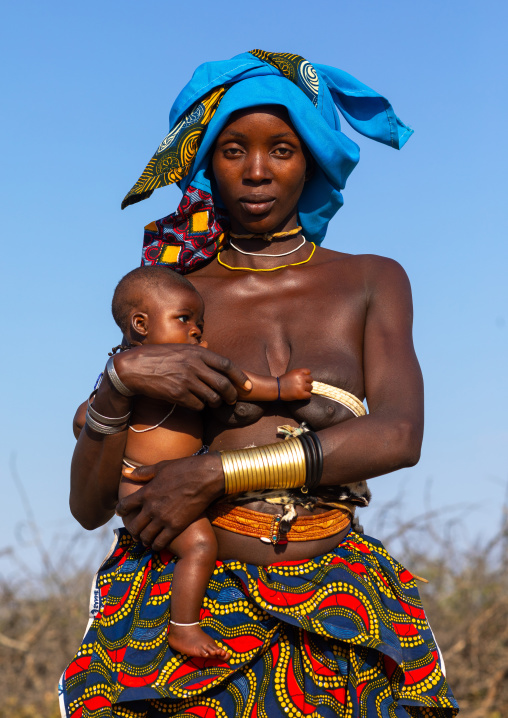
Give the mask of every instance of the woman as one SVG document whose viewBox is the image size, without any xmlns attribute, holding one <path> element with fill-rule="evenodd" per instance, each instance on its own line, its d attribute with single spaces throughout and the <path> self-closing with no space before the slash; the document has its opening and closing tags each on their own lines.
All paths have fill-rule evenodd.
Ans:
<svg viewBox="0 0 508 718">
<path fill-rule="evenodd" d="M 93 407 L 107 418 L 127 415 L 131 394 L 144 394 L 206 412 L 206 438 L 211 453 L 138 469 L 132 476 L 151 480 L 140 491 L 115 506 L 126 431 L 107 435 L 88 430 L 80 435 L 72 466 L 71 510 L 87 529 L 102 525 L 117 510 L 127 527 L 98 574 L 98 604 L 82 645 L 63 677 L 64 716 L 356 716 L 454 716 L 458 709 L 444 678 L 439 653 L 421 606 L 412 575 L 392 559 L 378 542 L 350 530 L 350 523 L 332 532 L 315 531 L 311 540 L 283 542 L 277 528 L 267 543 L 234 526 L 222 524 L 221 554 L 202 609 L 202 626 L 233 655 L 228 663 L 174 655 L 165 639 L 173 562 L 163 547 L 210 505 L 240 491 L 253 526 L 265 526 L 267 515 L 295 526 L 319 524 L 319 516 L 336 506 L 350 514 L 370 497 L 363 481 L 418 462 L 423 428 L 423 389 L 411 336 L 411 296 L 407 278 L 397 263 L 380 257 L 349 255 L 311 246 L 322 241 L 328 221 L 342 203 L 340 191 L 358 159 L 358 147 L 341 133 L 336 106 L 357 131 L 398 148 L 411 135 L 384 98 L 344 73 L 325 66 L 313 66 L 299 56 L 252 51 L 226 62 L 202 65 L 176 101 L 169 120 L 172 128 L 123 204 L 145 198 L 157 187 L 178 180 L 185 195 L 176 213 L 145 228 L 144 263 L 165 264 L 187 274 L 206 302 L 205 334 L 210 350 L 186 345 L 149 346 L 121 353 L 99 388 Z M 314 377 L 347 393 L 331 394 L 345 405 L 318 395 L 309 402 L 269 406 L 235 402 L 235 386 L 246 380 L 236 366 L 276 376 L 296 366 L 310 366 Z M 304 422 L 316 432 L 305 457 L 305 485 L 294 481 L 299 459 L 280 459 L 280 428 L 293 435 Z M 370 415 L 350 411 L 356 398 L 368 400 Z M 279 456 L 276 468 L 268 470 L 259 452 Z M 239 460 L 232 450 L 269 445 L 271 449 L 247 449 Z M 247 477 L 253 480 L 258 493 L 246 495 Z"/>
</svg>

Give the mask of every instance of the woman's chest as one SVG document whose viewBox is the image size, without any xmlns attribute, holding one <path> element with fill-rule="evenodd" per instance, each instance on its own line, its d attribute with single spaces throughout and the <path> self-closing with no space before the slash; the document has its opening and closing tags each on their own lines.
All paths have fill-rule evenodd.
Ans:
<svg viewBox="0 0 508 718">
<path fill-rule="evenodd" d="M 260 280 L 232 283 L 218 292 L 199 287 L 205 301 L 205 337 L 211 350 L 227 356 L 244 369 L 261 374 L 280 375 L 293 368 L 309 367 L 315 379 L 357 392 L 363 391 L 362 355 L 366 305 L 363 292 L 349 282 L 343 282 L 326 276 L 317 282 L 277 282 L 274 276 L 269 283 L 264 277 Z"/>
</svg>

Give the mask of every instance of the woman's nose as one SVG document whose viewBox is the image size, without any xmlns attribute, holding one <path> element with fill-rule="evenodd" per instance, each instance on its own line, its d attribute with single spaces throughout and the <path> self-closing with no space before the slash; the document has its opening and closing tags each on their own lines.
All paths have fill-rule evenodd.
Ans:
<svg viewBox="0 0 508 718">
<path fill-rule="evenodd" d="M 250 152 L 244 166 L 244 179 L 253 182 L 258 183 L 270 181 L 272 177 L 266 158 L 263 152 L 259 151 L 260 152 Z"/>
</svg>

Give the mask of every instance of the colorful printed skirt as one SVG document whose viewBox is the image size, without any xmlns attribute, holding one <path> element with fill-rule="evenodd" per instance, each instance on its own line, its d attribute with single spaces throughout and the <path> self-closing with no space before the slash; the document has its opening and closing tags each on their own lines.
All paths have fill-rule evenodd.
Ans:
<svg viewBox="0 0 508 718">
<path fill-rule="evenodd" d="M 201 611 L 202 628 L 232 654 L 228 662 L 190 657 L 174 652 L 165 640 L 170 614 L 171 584 L 175 558 L 166 552 L 154 553 L 135 542 L 123 528 L 97 575 L 92 590 L 91 619 L 79 650 L 61 678 L 60 697 L 63 718 L 152 718 L 156 717 L 235 718 L 388 718 L 417 717 L 450 718 L 459 712 L 442 671 L 442 662 L 412 575 L 392 558 L 377 540 L 351 532 L 334 551 L 310 560 L 278 563 L 263 568 L 234 561 L 217 562 Z"/>
</svg>

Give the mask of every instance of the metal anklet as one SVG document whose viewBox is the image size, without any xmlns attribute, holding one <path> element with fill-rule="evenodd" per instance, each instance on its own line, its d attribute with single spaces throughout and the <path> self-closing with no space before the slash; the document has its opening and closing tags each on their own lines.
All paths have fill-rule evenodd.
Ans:
<svg viewBox="0 0 508 718">
<path fill-rule="evenodd" d="M 180 623 L 170 620 L 169 623 L 173 625 L 183 627 L 187 627 L 197 625 L 201 624 L 200 623 L 200 621 L 198 621 L 190 623 Z"/>
</svg>

